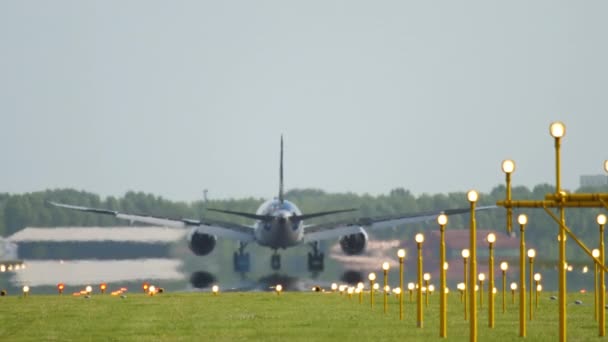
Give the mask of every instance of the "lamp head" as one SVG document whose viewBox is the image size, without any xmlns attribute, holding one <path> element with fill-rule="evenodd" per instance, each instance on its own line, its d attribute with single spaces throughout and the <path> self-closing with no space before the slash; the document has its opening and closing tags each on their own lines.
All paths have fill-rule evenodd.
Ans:
<svg viewBox="0 0 608 342">
<path fill-rule="evenodd" d="M 384 262 L 382 265 L 382 269 L 385 271 L 388 271 L 390 267 L 389 263 L 388 262 Z"/>
<path fill-rule="evenodd" d="M 492 244 L 496 241 L 496 237 L 494 233 L 489 233 L 487 236 L 487 241 L 491 244 Z"/>
<path fill-rule="evenodd" d="M 506 261 L 502 261 L 504 262 L 501 262 L 500 267 L 502 271 L 507 271 L 508 267 L 508 263 Z"/>
<path fill-rule="evenodd" d="M 406 255 L 406 253 L 404 249 L 399 249 L 397 253 L 398 257 L 400 258 L 404 258 Z"/>
<path fill-rule="evenodd" d="M 469 202 L 474 203 L 478 200 L 478 195 L 477 191 L 473 190 L 470 190 L 467 194 L 467 198 Z"/>
<path fill-rule="evenodd" d="M 542 277 L 540 273 L 535 273 L 534 276 L 534 280 L 536 281 L 540 281 Z"/>
<path fill-rule="evenodd" d="M 357 285 L 358 290 L 359 289 L 363 289 L 364 288 L 364 284 L 361 282 L 360 281 Z"/>
<path fill-rule="evenodd" d="M 608 171 L 608 160 L 605 160 L 604 163 L 604 169 L 607 173 Z"/>
<path fill-rule="evenodd" d="M 430 273 L 424 273 L 423 278 L 425 281 L 429 281 L 430 279 Z"/>
<path fill-rule="evenodd" d="M 470 255 L 469 249 L 463 249 L 461 255 L 462 253 L 462 257 L 465 259 L 467 259 Z"/>
<path fill-rule="evenodd" d="M 465 284 L 461 282 L 462 283 L 458 283 L 457 285 L 457 289 L 461 291 L 464 291 L 465 289 Z"/>
<path fill-rule="evenodd" d="M 597 217 L 597 223 L 600 225 L 605 225 L 607 220 L 607 219 L 606 215 L 602 214 L 599 214 Z"/>
<path fill-rule="evenodd" d="M 520 214 L 518 217 L 518 223 L 521 225 L 526 225 L 528 221 L 527 215 L 523 214 Z"/>
<path fill-rule="evenodd" d="M 410 291 L 414 289 L 415 288 L 415 284 L 413 282 L 409 282 L 411 283 L 408 283 L 408 290 L 410 290 Z"/>
<path fill-rule="evenodd" d="M 448 270 L 449 266 L 448 262 L 444 262 L 443 267 L 444 270 Z"/>
<path fill-rule="evenodd" d="M 483 273 L 479 273 L 478 277 L 479 281 L 484 281 L 485 279 L 485 274 Z"/>
<path fill-rule="evenodd" d="M 533 249 L 529 249 L 527 253 L 528 257 L 530 258 L 534 258 L 535 256 L 535 250 Z"/>
<path fill-rule="evenodd" d="M 513 160 L 507 159 L 508 160 L 503 160 L 502 165 L 502 171 L 507 174 L 511 174 L 515 169 L 515 164 Z"/>
<path fill-rule="evenodd" d="M 375 272 L 374 274 L 373 272 L 368 275 L 368 279 L 371 281 L 374 281 L 376 278 Z"/>
<path fill-rule="evenodd" d="M 537 291 L 540 292 L 542 291 L 542 285 L 540 284 L 538 284 L 536 288 Z"/>
<path fill-rule="evenodd" d="M 415 235 L 415 241 L 420 244 L 424 242 L 424 235 L 420 233 L 419 233 Z"/>
<path fill-rule="evenodd" d="M 512 282 L 510 286 L 511 290 L 513 290 L 513 291 L 517 290 L 517 284 L 518 283 Z"/>
<path fill-rule="evenodd" d="M 600 252 L 599 249 L 593 249 L 592 251 L 592 255 L 594 258 L 598 258 L 600 256 Z"/>
<path fill-rule="evenodd" d="M 565 126 L 562 122 L 558 121 L 551 123 L 550 128 L 550 134 L 555 138 L 562 138 L 565 134 L 565 130 L 566 130 Z"/>
<path fill-rule="evenodd" d="M 448 219 L 447 215 L 443 214 L 442 214 L 437 217 L 437 221 L 440 226 L 445 226 L 447 224 L 448 220 Z"/>
</svg>

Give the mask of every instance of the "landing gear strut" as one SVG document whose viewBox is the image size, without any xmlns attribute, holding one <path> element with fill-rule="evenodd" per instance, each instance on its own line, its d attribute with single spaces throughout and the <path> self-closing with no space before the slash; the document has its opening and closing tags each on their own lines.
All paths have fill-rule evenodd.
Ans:
<svg viewBox="0 0 608 342">
<path fill-rule="evenodd" d="M 233 259 L 234 271 L 240 273 L 245 273 L 250 271 L 250 257 L 249 253 L 245 253 L 244 251 L 246 244 L 241 242 L 238 251 L 234 252 Z"/>
<path fill-rule="evenodd" d="M 281 267 L 281 256 L 275 251 L 271 257 L 271 266 L 272 270 L 276 271 L 280 269 Z"/>
<path fill-rule="evenodd" d="M 322 272 L 324 269 L 324 253 L 320 253 L 319 250 L 319 243 L 317 242 L 313 242 L 312 244 L 311 242 L 312 252 L 308 254 L 308 268 L 310 272 Z"/>
</svg>

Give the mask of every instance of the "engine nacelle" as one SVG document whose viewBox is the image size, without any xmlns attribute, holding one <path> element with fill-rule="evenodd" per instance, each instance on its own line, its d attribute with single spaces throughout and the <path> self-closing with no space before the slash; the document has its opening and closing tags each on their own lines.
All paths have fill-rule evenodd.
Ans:
<svg viewBox="0 0 608 342">
<path fill-rule="evenodd" d="M 346 255 L 357 255 L 363 253 L 366 249 L 368 237 L 366 232 L 361 228 L 361 232 L 359 233 L 344 236 L 340 238 L 339 242 L 341 247 L 343 251 Z"/>
<path fill-rule="evenodd" d="M 207 234 L 198 232 L 196 229 L 193 229 L 188 236 L 189 247 L 193 254 L 199 256 L 203 256 L 209 254 L 215 248 L 216 242 L 216 237 L 212 235 Z"/>
</svg>

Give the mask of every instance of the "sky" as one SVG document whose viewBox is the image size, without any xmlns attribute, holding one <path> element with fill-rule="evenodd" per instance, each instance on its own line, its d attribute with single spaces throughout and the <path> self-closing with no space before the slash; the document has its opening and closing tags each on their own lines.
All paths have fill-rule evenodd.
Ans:
<svg viewBox="0 0 608 342">
<path fill-rule="evenodd" d="M 0 1 L 0 192 L 19 193 L 66 187 L 119 197 L 127 191 L 144 191 L 173 200 L 190 201 L 201 199 L 206 188 L 211 199 L 277 196 L 280 135 L 285 138 L 285 187 L 379 195 L 401 186 L 417 195 L 476 190 L 487 192 L 504 182 L 500 162 L 509 157 L 517 162 L 512 184 L 528 186 L 555 182 L 553 141 L 547 129 L 552 121 L 561 120 L 568 126 L 562 146 L 564 188 L 577 189 L 581 174 L 603 174 L 602 163 L 608 156 L 605 131 L 608 127 L 608 43 L 607 1 L 314 1 L 4 1 Z"/>
</svg>

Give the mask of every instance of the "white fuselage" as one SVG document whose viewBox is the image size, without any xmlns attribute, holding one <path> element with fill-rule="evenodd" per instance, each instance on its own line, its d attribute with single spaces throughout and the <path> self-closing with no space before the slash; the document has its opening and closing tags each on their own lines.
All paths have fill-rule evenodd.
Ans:
<svg viewBox="0 0 608 342">
<path fill-rule="evenodd" d="M 256 221 L 254 228 L 254 233 L 256 240 L 260 245 L 275 249 L 291 247 L 299 244 L 303 241 L 304 231 L 304 226 L 302 221 L 296 218 L 301 215 L 300 210 L 292 203 L 286 200 L 281 203 L 279 200 L 275 199 L 263 203 L 256 212 L 257 215 L 265 215 L 273 217 L 271 221 Z"/>
</svg>

